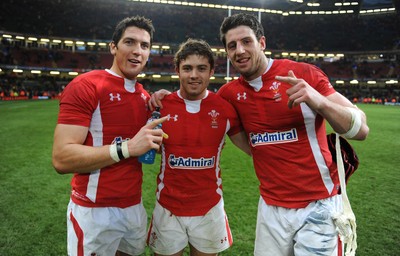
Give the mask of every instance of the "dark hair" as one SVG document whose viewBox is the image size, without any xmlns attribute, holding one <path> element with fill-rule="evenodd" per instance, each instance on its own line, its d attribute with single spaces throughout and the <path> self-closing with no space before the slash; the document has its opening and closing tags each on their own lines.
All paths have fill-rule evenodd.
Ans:
<svg viewBox="0 0 400 256">
<path fill-rule="evenodd" d="M 151 20 L 141 16 L 136 16 L 132 17 L 128 17 L 120 21 L 117 25 L 112 36 L 112 42 L 113 42 L 117 45 L 123 34 L 127 28 L 133 26 L 142 29 L 146 31 L 150 34 L 150 43 L 152 43 L 153 39 L 153 35 L 155 31 L 154 27 Z"/>
<path fill-rule="evenodd" d="M 210 46 L 206 41 L 199 39 L 191 39 L 189 38 L 188 40 L 180 45 L 179 49 L 176 53 L 174 57 L 174 63 L 176 68 L 179 68 L 179 65 L 181 61 L 186 59 L 188 56 L 193 55 L 197 55 L 205 57 L 208 59 L 211 69 L 214 69 L 214 58 L 212 50 Z"/>
<path fill-rule="evenodd" d="M 250 14 L 240 13 L 239 14 L 235 14 L 224 19 L 220 27 L 220 39 L 226 49 L 226 33 L 230 30 L 242 25 L 247 26 L 252 29 L 258 41 L 263 35 L 264 37 L 264 30 L 261 24 L 255 16 Z"/>
</svg>

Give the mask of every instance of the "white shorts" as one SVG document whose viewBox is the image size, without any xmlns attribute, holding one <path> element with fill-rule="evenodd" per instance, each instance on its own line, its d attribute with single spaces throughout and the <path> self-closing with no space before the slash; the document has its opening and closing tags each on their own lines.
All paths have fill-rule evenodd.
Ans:
<svg viewBox="0 0 400 256">
<path fill-rule="evenodd" d="M 258 212 L 256 230 L 256 236 L 254 256 L 301 256 L 312 255 L 335 256 L 341 256 L 344 248 L 339 238 L 337 230 L 332 218 L 333 214 L 342 210 L 342 199 L 340 195 L 336 196 L 310 203 L 307 207 L 298 209 L 293 209 L 267 205 L 264 200 L 260 197 L 258 208 Z"/>
<path fill-rule="evenodd" d="M 212 208 L 205 216 L 183 217 L 176 216 L 156 202 L 153 213 L 152 220 L 148 233 L 148 246 L 156 253 L 166 255 L 174 254 L 184 249 L 189 243 L 199 251 L 205 253 L 217 253 L 227 249 L 231 246 L 233 241 L 227 217 L 225 212 L 223 198 L 219 203 Z"/>
<path fill-rule="evenodd" d="M 75 256 L 106 255 L 115 255 L 117 250 L 132 255 L 139 255 L 143 253 L 145 249 L 147 221 L 147 215 L 142 203 L 127 208 L 107 207 L 99 207 L 93 208 L 80 206 L 70 201 L 67 212 L 68 246 L 68 256 Z"/>
</svg>

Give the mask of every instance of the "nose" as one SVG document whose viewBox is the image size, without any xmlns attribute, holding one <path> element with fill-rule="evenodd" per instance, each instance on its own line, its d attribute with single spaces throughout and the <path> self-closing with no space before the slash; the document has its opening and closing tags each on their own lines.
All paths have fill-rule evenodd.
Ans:
<svg viewBox="0 0 400 256">
<path fill-rule="evenodd" d="M 244 47 L 239 41 L 236 46 L 236 54 L 241 54 L 245 52 Z"/>
<path fill-rule="evenodd" d="M 131 50 L 133 54 L 138 55 L 140 55 L 143 51 L 141 47 L 140 43 L 136 44 L 133 45 Z"/>
<path fill-rule="evenodd" d="M 198 77 L 198 73 L 197 69 L 192 69 L 190 73 L 190 78 L 193 79 Z"/>
</svg>

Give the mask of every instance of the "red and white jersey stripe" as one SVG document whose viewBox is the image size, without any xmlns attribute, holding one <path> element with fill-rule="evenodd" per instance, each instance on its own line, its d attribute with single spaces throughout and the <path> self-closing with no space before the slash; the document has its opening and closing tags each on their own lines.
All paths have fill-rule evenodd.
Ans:
<svg viewBox="0 0 400 256">
<path fill-rule="evenodd" d="M 97 70 L 80 75 L 68 84 L 62 94 L 60 101 L 60 111 L 57 124 L 63 124 L 84 126 L 89 128 L 88 134 L 84 144 L 88 146 L 101 146 L 111 144 L 115 138 L 120 136 L 124 139 L 131 139 L 146 122 L 148 115 L 148 103 L 149 95 L 138 82 L 122 78 L 108 70 Z M 71 184 L 72 188 L 72 200 L 77 204 L 89 207 L 128 207 L 141 202 L 142 168 L 136 158 L 129 158 L 113 165 L 94 171 L 89 174 L 74 174 Z"/>
<path fill-rule="evenodd" d="M 324 119 L 304 103 L 289 110 L 286 91 L 291 85 L 276 80 L 275 76 L 287 76 L 289 70 L 293 70 L 297 78 L 303 79 L 322 95 L 327 96 L 335 92 L 326 75 L 319 69 L 312 65 L 285 60 L 271 60 L 265 74 L 253 81 L 247 82 L 242 77 L 223 86 L 217 93 L 227 100 L 234 106 L 238 113 L 244 128 L 250 139 L 255 170 L 260 182 L 260 192 L 267 204 L 280 206 L 288 208 L 301 208 L 306 206 L 309 202 L 329 197 L 338 193 L 339 183 L 336 165 L 333 161 L 328 147 Z"/>
<path fill-rule="evenodd" d="M 190 101 L 182 99 L 177 91 L 163 98 L 163 108 L 161 112 L 162 116 L 170 116 L 163 124 L 162 130 L 169 135 L 168 139 L 163 140 L 162 151 L 162 162 L 157 181 L 157 199 L 162 206 L 178 216 L 200 216 L 205 214 L 220 201 L 222 194 L 222 185 L 220 165 L 221 152 L 224 146 L 226 134 L 233 135 L 242 130 L 235 110 L 230 104 L 219 96 L 208 91 L 208 95 L 200 101 Z"/>
</svg>

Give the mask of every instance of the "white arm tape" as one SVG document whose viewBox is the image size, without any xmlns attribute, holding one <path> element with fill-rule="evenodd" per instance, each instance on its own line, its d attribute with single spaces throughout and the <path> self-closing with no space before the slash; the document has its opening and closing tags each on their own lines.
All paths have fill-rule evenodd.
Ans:
<svg viewBox="0 0 400 256">
<path fill-rule="evenodd" d="M 117 152 L 117 145 L 115 144 L 111 144 L 109 150 L 111 158 L 116 162 L 119 162 L 120 160 L 120 159 Z"/>
<path fill-rule="evenodd" d="M 351 126 L 349 130 L 344 134 L 342 134 L 342 136 L 349 139 L 353 138 L 357 135 L 361 128 L 362 122 L 361 114 L 359 110 L 357 108 L 347 107 L 347 108 L 350 112 L 352 117 L 351 120 Z"/>
<path fill-rule="evenodd" d="M 122 153 L 125 159 L 129 158 L 130 156 L 128 148 L 127 141 L 123 141 L 125 142 L 122 142 L 121 149 L 122 147 Z"/>
</svg>

